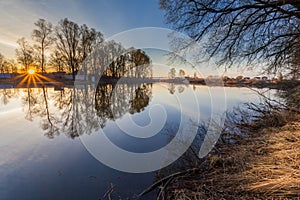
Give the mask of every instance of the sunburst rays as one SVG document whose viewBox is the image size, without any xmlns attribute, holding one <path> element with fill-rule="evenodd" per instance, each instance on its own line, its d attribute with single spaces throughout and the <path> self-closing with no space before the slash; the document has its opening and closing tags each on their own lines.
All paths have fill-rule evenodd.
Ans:
<svg viewBox="0 0 300 200">
<path fill-rule="evenodd" d="M 29 70 L 28 72 L 17 76 L 14 79 L 19 82 L 16 87 L 22 87 L 26 86 L 27 88 L 32 87 L 45 86 L 51 84 L 51 85 L 62 86 L 62 83 L 60 83 L 55 80 L 38 73 L 35 73 L 34 69 L 33 71 Z"/>
</svg>

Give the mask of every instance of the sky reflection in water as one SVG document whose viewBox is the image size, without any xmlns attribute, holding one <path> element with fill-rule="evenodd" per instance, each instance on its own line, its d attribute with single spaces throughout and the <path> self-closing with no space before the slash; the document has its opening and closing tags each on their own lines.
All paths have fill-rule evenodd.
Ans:
<svg viewBox="0 0 300 200">
<path fill-rule="evenodd" d="M 155 179 L 155 173 L 135 174 L 124 173 L 109 168 L 99 162 L 90 155 L 84 147 L 78 137 L 81 133 L 75 132 L 74 127 L 79 121 L 71 116 L 73 108 L 82 109 L 81 105 L 71 105 L 73 88 L 65 88 L 61 91 L 56 91 L 52 88 L 34 88 L 29 89 L 0 89 L 0 132 L 1 136 L 0 145 L 1 152 L 0 157 L 0 199 L 98 199 L 109 189 L 110 182 L 116 185 L 115 196 L 130 197 L 140 192 L 152 183 Z M 149 152 L 160 148 L 166 145 L 178 130 L 178 125 L 181 118 L 178 100 L 176 98 L 176 94 L 185 102 L 183 106 L 187 113 L 199 112 L 190 106 L 187 93 L 194 92 L 199 99 L 201 120 L 207 120 L 211 113 L 209 90 L 213 90 L 218 94 L 223 88 L 209 88 L 205 86 L 196 86 L 161 84 L 152 85 L 138 85 L 124 86 L 124 98 L 113 98 L 109 86 L 104 86 L 98 90 L 98 96 L 83 89 L 82 94 L 89 95 L 88 101 L 95 101 L 97 116 L 87 116 L 96 118 L 96 122 L 85 137 L 93 136 L 101 128 L 113 143 L 126 150 L 136 152 Z M 158 104 L 163 106 L 167 115 L 166 122 L 158 134 L 148 138 L 135 138 L 122 132 L 116 123 L 131 118 L 137 125 L 144 126 L 150 123 L 149 110 L 152 106 Z M 251 90 L 244 88 L 225 88 L 227 105 L 229 110 L 235 106 L 247 102 L 259 102 L 257 95 Z M 153 199 L 150 193 L 145 199 Z"/>
</svg>

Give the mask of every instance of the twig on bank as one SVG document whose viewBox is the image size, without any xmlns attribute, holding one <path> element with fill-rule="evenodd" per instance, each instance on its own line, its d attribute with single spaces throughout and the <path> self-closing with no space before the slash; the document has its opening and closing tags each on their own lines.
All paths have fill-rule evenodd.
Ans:
<svg viewBox="0 0 300 200">
<path fill-rule="evenodd" d="M 168 182 L 169 180 L 179 176 L 184 175 L 191 173 L 195 173 L 195 172 L 199 171 L 200 166 L 199 168 L 195 168 L 189 169 L 185 171 L 182 171 L 174 173 L 163 178 L 155 182 L 142 192 L 138 195 L 139 197 L 143 196 L 148 193 L 152 191 L 159 186 L 164 183 Z"/>
<path fill-rule="evenodd" d="M 114 186 L 111 182 L 110 187 L 107 191 L 103 196 L 103 198 L 107 198 L 106 197 L 110 200 L 111 200 L 111 194 L 113 193 L 115 185 Z"/>
</svg>

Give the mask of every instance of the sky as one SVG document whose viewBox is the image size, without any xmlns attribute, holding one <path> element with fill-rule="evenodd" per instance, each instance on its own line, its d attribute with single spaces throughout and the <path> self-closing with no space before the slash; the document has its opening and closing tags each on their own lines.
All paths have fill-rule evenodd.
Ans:
<svg viewBox="0 0 300 200">
<path fill-rule="evenodd" d="M 129 29 L 148 26 L 155 27 L 167 27 L 164 23 L 163 11 L 159 9 L 158 0 L 149 0 L 145 1 L 135 0 L 123 1 L 125 0 L 50 0 L 0 0 L 0 8 L 1 12 L 0 23 L 0 52 L 8 57 L 14 57 L 14 50 L 17 46 L 16 41 L 21 37 L 29 38 L 34 27 L 34 23 L 40 18 L 43 18 L 55 24 L 60 20 L 67 17 L 67 18 L 80 24 L 86 24 L 90 27 L 93 27 L 102 32 L 107 37 Z"/>
<path fill-rule="evenodd" d="M 159 0 L 0 0 L 0 8 L 1 12 L 0 23 L 0 53 L 9 58 L 14 58 L 17 45 L 16 41 L 20 38 L 24 37 L 29 40 L 31 39 L 31 33 L 34 28 L 34 24 L 40 17 L 55 24 L 60 20 L 64 18 L 68 18 L 73 21 L 79 24 L 86 24 L 90 27 L 95 28 L 103 33 L 105 38 L 109 38 L 124 31 L 130 30 L 136 28 L 150 27 L 169 28 L 170 25 L 165 24 L 164 15 L 164 11 L 159 8 Z M 226 74 L 233 76 L 240 75 L 241 71 L 236 69 L 232 69 Z M 215 68 L 212 68 L 208 73 L 215 74 Z M 158 59 L 153 62 L 161 62 L 166 59 Z"/>
</svg>

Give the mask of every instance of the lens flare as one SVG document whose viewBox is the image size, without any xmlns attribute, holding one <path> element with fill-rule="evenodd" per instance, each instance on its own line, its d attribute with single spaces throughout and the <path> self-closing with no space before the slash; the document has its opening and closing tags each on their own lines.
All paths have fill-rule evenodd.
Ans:
<svg viewBox="0 0 300 200">
<path fill-rule="evenodd" d="M 29 71 L 28 69 L 28 74 L 32 75 L 35 74 L 35 70 L 31 69 Z"/>
</svg>

